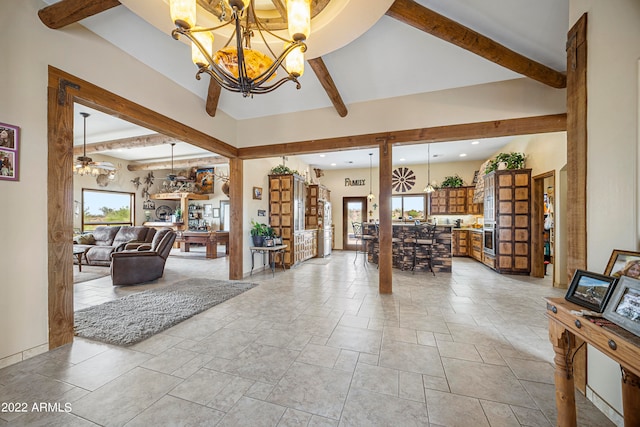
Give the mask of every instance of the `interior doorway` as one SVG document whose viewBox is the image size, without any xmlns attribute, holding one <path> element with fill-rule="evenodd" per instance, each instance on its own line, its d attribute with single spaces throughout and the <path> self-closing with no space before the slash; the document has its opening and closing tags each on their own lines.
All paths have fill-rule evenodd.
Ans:
<svg viewBox="0 0 640 427">
<path fill-rule="evenodd" d="M 367 201 L 367 197 L 343 197 L 343 250 L 357 250 L 358 246 L 353 231 L 353 223 L 358 222 L 363 223 L 366 219 Z"/>
<path fill-rule="evenodd" d="M 220 201 L 220 230 L 225 231 L 230 231 L 230 201 Z"/>
<path fill-rule="evenodd" d="M 533 177 L 532 238 L 532 258 L 531 275 L 535 277 L 550 277 L 553 284 L 555 285 L 555 255 L 556 247 L 555 242 L 556 238 L 555 221 L 556 192 L 555 171 L 550 171 Z"/>
</svg>

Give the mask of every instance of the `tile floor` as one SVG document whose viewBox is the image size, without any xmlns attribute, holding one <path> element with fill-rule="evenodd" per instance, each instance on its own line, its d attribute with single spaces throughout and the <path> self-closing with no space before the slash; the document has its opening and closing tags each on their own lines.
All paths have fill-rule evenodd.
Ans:
<svg viewBox="0 0 640 427">
<path fill-rule="evenodd" d="M 28 402 L 28 413 L 0 412 L 0 426 L 166 426 L 183 425 L 200 426 L 549 426 L 555 424 L 552 348 L 548 340 L 543 296 L 564 296 L 564 291 L 551 288 L 548 279 L 498 275 L 472 260 L 455 258 L 453 273 L 434 276 L 394 271 L 394 294 L 379 296 L 376 266 L 353 262 L 353 253 L 336 251 L 329 259 L 310 260 L 288 272 L 259 272 L 248 279 L 261 285 L 132 347 L 123 348 L 80 339 L 68 345 L 0 370 L 0 402 Z M 166 286 L 190 276 L 227 279 L 227 259 L 204 260 L 201 253 L 175 253 L 169 258 L 164 278 L 150 285 L 113 288 L 108 277 L 76 285 L 75 297 L 77 309 L 152 287 Z M 578 394 L 579 426 L 606 426 L 613 425 L 586 399 Z M 43 412 L 33 411 L 33 402 L 60 405 Z"/>
</svg>

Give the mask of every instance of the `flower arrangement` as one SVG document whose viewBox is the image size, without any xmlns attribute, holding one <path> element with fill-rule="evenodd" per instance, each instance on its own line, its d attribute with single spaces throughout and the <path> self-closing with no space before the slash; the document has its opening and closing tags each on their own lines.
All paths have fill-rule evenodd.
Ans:
<svg viewBox="0 0 640 427">
<path fill-rule="evenodd" d="M 442 182 L 440 188 L 456 188 L 461 187 L 465 184 L 463 180 L 458 174 L 451 176 L 446 176 Z"/>
<path fill-rule="evenodd" d="M 509 153 L 499 153 L 487 166 L 484 173 L 489 173 L 501 168 L 499 167 L 502 162 L 504 165 L 503 169 L 511 170 L 516 169 L 520 169 L 524 168 L 525 159 L 526 157 L 524 153 L 514 152 Z"/>
</svg>

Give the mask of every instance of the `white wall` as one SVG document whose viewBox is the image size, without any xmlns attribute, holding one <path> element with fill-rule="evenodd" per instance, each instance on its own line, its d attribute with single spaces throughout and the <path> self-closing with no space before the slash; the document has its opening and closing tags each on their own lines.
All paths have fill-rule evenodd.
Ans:
<svg viewBox="0 0 640 427">
<path fill-rule="evenodd" d="M 592 271 L 603 271 L 613 248 L 632 250 L 638 249 L 638 152 L 638 60 L 640 52 L 640 4 L 637 0 L 570 0 L 570 27 L 583 13 L 588 12 L 588 54 L 587 89 L 588 108 L 587 129 L 588 135 L 587 198 L 587 268 Z M 618 365 L 589 348 L 588 386 L 618 411 L 622 411 L 620 393 L 620 373 Z"/>
<path fill-rule="evenodd" d="M 21 127 L 19 182 L 0 181 L 3 204 L 0 214 L 0 223 L 5 224 L 3 228 L 3 241 L 12 243 L 3 245 L 0 261 L 1 280 L 0 287 L 0 366 L 12 363 L 46 349 L 48 338 L 47 207 L 47 100 L 48 66 L 52 65 L 206 133 L 235 145 L 236 124 L 222 112 L 211 119 L 204 110 L 202 100 L 78 25 L 55 31 L 44 26 L 37 17 L 37 11 L 46 5 L 41 0 L 3 0 L 0 4 L 0 27 L 3 35 L 0 39 L 0 50 L 4 53 L 0 76 L 0 89 L 3 99 L 0 105 L 0 121 Z"/>
<path fill-rule="evenodd" d="M 237 141 L 240 147 L 361 134 L 446 125 L 561 113 L 566 112 L 566 91 L 554 89 L 531 80 L 522 78 L 508 81 L 387 99 L 372 103 L 357 103 L 348 105 L 348 115 L 344 118 L 340 118 L 333 108 L 301 112 L 239 121 Z"/>
</svg>

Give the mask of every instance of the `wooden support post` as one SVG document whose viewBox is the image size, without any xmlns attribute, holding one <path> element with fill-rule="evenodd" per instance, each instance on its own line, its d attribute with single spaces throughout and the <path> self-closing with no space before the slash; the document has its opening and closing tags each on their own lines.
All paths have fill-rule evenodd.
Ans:
<svg viewBox="0 0 640 427">
<path fill-rule="evenodd" d="M 385 138 L 380 144 L 379 153 L 379 217 L 379 292 L 382 294 L 392 294 L 392 236 L 393 232 L 392 227 L 391 207 L 392 185 L 392 147 Z"/>
<path fill-rule="evenodd" d="M 243 236 L 244 238 L 243 226 L 243 160 L 236 158 L 231 158 L 229 165 L 229 175 L 230 214 L 230 226 L 229 245 L 230 249 L 229 276 L 229 280 L 239 280 L 243 278 Z"/>
</svg>

